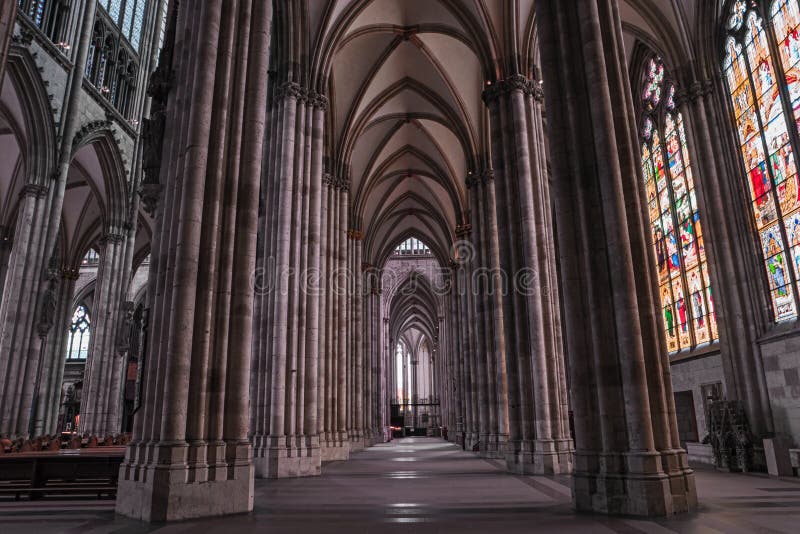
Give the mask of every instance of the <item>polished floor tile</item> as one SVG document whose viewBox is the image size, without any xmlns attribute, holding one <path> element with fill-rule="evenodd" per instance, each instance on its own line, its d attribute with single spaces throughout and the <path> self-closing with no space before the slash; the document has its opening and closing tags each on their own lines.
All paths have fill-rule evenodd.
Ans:
<svg viewBox="0 0 800 534">
<path fill-rule="evenodd" d="M 547 532 L 636 533 L 696 533 L 797 532 L 800 524 L 800 483 L 797 479 L 777 480 L 762 476 L 697 471 L 697 483 L 701 506 L 697 513 L 668 520 L 649 521 L 575 514 L 571 509 L 568 477 L 530 477 L 507 474 L 501 462 L 481 459 L 446 442 L 431 438 L 406 438 L 355 453 L 350 461 L 325 464 L 322 477 L 256 482 L 255 509 L 252 514 L 163 525 L 149 525 L 114 516 L 112 501 L 80 501 L 0 502 L 0 534 L 112 533 L 135 534 L 148 532 L 169 533 L 353 533 L 357 534 L 406 532 L 421 533 Z"/>
</svg>

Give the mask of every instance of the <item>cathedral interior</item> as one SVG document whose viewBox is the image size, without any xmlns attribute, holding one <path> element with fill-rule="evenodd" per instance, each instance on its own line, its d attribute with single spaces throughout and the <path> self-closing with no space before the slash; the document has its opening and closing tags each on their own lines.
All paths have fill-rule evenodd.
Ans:
<svg viewBox="0 0 800 534">
<path fill-rule="evenodd" d="M 800 0 L 1 0 L 0 16 L 0 532 L 195 532 L 384 532 L 796 532 L 800 506 Z"/>
</svg>

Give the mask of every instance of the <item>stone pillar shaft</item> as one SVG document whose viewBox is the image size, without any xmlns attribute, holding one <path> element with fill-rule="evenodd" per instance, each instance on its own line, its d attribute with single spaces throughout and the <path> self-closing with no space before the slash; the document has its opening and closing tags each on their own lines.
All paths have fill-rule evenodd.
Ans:
<svg viewBox="0 0 800 534">
<path fill-rule="evenodd" d="M 79 432 L 101 437 L 121 432 L 122 375 L 124 371 L 124 359 L 117 353 L 116 344 L 119 314 L 122 302 L 125 296 L 121 278 L 127 241 L 121 234 L 109 233 L 101 239 L 101 259 L 98 271 L 93 308 L 91 317 L 92 323 L 90 344 L 84 376 L 84 388 L 82 398 Z"/>
<path fill-rule="evenodd" d="M 635 122 L 617 0 L 579 0 L 571 3 L 548 1 L 537 4 L 554 179 L 553 184 L 562 275 L 576 434 L 574 497 L 577 509 L 646 516 L 664 516 L 693 509 L 696 505 L 695 481 L 682 452 L 672 450 L 667 398 L 672 396 L 663 341 L 656 337 L 654 318 L 654 287 L 652 281 L 634 275 L 633 266 L 652 263 L 640 197 L 641 167 L 633 126 Z"/>
<path fill-rule="evenodd" d="M 201 3 L 181 3 L 176 6 L 177 26 L 174 61 L 175 78 L 167 109 L 171 128 L 164 143 L 160 178 L 166 189 L 157 211 L 154 243 L 151 305 L 153 330 L 150 340 L 143 409 L 136 414 L 136 433 L 121 469 L 116 512 L 139 519 L 161 521 L 250 511 L 253 505 L 253 471 L 247 432 L 253 296 L 252 278 L 255 262 L 259 179 L 262 166 L 271 3 L 247 0 L 224 6 L 220 0 Z M 214 300 L 205 299 L 200 261 L 226 268 L 233 256 L 237 261 L 213 282 L 219 288 L 231 288 L 229 293 L 218 292 Z M 230 76 L 217 74 L 216 68 L 226 65 L 226 50 L 231 42 L 239 43 Z M 189 403 L 193 390 L 206 386 L 210 389 L 204 405 Z M 214 154 L 219 139 L 226 138 L 224 155 Z M 216 349 L 212 359 L 207 356 L 208 346 Z M 208 323 L 210 332 L 200 330 Z"/>
</svg>

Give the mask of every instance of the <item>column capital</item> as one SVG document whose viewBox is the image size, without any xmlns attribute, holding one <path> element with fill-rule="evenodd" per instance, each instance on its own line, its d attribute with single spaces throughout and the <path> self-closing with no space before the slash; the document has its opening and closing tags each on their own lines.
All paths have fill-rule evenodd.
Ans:
<svg viewBox="0 0 800 534">
<path fill-rule="evenodd" d="M 350 182 L 347 177 L 339 176 L 334 177 L 334 188 L 344 192 L 349 192 L 350 188 Z"/>
<path fill-rule="evenodd" d="M 112 231 L 107 233 L 100 237 L 99 242 L 101 246 L 108 244 L 118 244 L 124 242 L 125 236 L 122 234 L 117 233 Z"/>
<path fill-rule="evenodd" d="M 676 89 L 675 100 L 676 107 L 680 107 L 688 103 L 693 103 L 712 94 L 714 90 L 714 80 L 709 78 L 704 80 L 695 80 L 685 88 Z"/>
<path fill-rule="evenodd" d="M 61 270 L 61 278 L 65 280 L 77 280 L 80 275 L 79 269 L 71 268 L 65 268 Z"/>
<path fill-rule="evenodd" d="M 356 229 L 350 229 L 347 231 L 347 235 L 348 239 L 356 241 L 363 241 L 364 237 L 364 232 L 360 230 Z"/>
<path fill-rule="evenodd" d="M 305 99 L 307 96 L 307 92 L 299 83 L 288 81 L 278 87 L 277 94 L 278 98 L 293 98 L 296 100 Z"/>
<path fill-rule="evenodd" d="M 310 92 L 308 96 L 309 102 L 314 108 L 322 111 L 326 111 L 329 104 L 329 100 L 325 95 L 315 92 Z"/>
<path fill-rule="evenodd" d="M 499 97 L 504 96 L 516 91 L 520 92 L 525 95 L 532 95 L 538 101 L 542 101 L 544 96 L 540 81 L 533 80 L 520 74 L 513 74 L 504 79 L 493 82 L 488 81 L 482 94 L 482 98 L 486 104 L 491 104 L 496 101 Z"/>
<path fill-rule="evenodd" d="M 30 196 L 36 198 L 43 198 L 46 196 L 48 189 L 47 187 L 37 184 L 26 184 L 21 190 L 19 196 L 22 197 Z"/>
<path fill-rule="evenodd" d="M 456 226 L 455 231 L 456 237 L 463 238 L 467 237 L 471 234 L 472 230 L 472 226 L 469 222 Z"/>
</svg>

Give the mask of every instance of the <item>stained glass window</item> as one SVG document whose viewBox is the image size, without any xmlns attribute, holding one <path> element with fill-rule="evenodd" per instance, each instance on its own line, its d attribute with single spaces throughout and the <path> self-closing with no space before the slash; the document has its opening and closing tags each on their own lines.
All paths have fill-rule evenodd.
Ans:
<svg viewBox="0 0 800 534">
<path fill-rule="evenodd" d="M 723 65 L 737 126 L 742 157 L 745 167 L 754 223 L 757 233 L 775 321 L 797 319 L 797 277 L 800 272 L 800 189 L 792 138 L 800 122 L 800 83 L 798 79 L 800 54 L 800 3 L 796 0 L 773 0 L 767 7 L 767 2 L 736 2 L 732 9 Z M 761 15 L 769 15 L 766 21 Z"/>
<path fill-rule="evenodd" d="M 30 19 L 63 53 L 70 49 L 68 45 L 64 40 L 65 27 L 72 6 L 68 0 L 17 0 L 17 4 L 20 8 Z"/>
<path fill-rule="evenodd" d="M 140 46 L 147 0 L 102 0 L 101 4 L 112 21 L 135 50 L 138 52 Z"/>
<path fill-rule="evenodd" d="M 69 328 L 67 346 L 67 360 L 86 360 L 88 354 L 90 337 L 90 320 L 87 308 L 82 303 L 75 308 Z"/>
<path fill-rule="evenodd" d="M 674 85 L 667 80 L 665 66 L 659 58 L 653 58 L 648 63 L 643 82 L 642 161 L 651 227 L 658 270 L 658 280 L 663 324 L 670 353 L 691 349 L 718 339 L 717 325 L 701 227 L 697 206 L 693 170 L 688 150 L 682 113 L 676 110 Z"/>
</svg>

